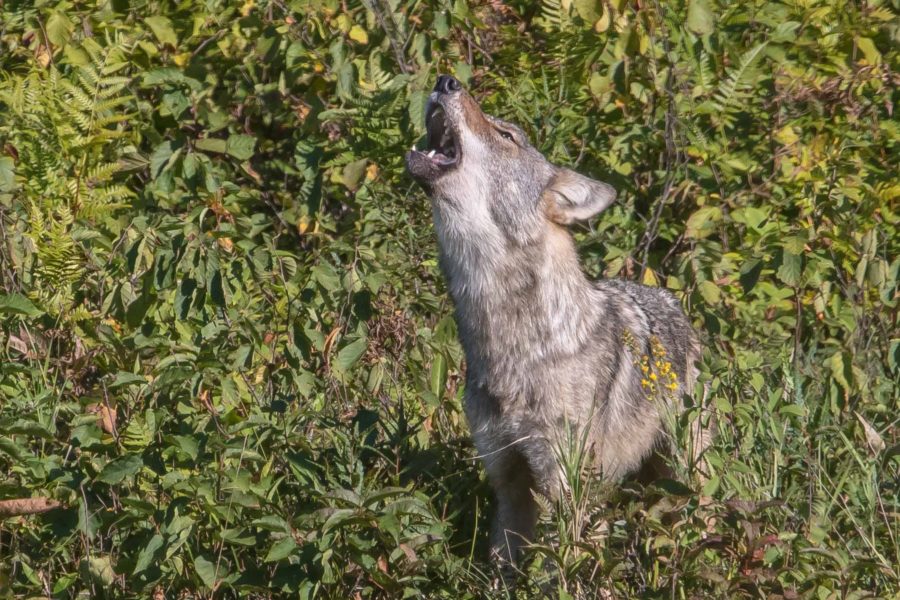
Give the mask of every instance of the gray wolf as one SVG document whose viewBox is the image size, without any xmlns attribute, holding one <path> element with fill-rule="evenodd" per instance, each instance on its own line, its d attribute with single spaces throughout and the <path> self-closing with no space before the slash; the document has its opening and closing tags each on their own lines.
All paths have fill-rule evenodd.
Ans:
<svg viewBox="0 0 900 600">
<path fill-rule="evenodd" d="M 593 462 L 605 478 L 615 481 L 636 470 L 666 443 L 660 401 L 678 405 L 682 393 L 691 393 L 700 344 L 678 301 L 667 291 L 621 280 L 590 281 L 583 273 L 567 225 L 593 217 L 613 203 L 617 192 L 609 185 L 552 164 L 530 144 L 522 128 L 486 114 L 454 77 L 440 76 L 426 106 L 427 148 L 406 154 L 407 170 L 430 196 L 439 247 L 439 261 L 455 306 L 455 316 L 467 363 L 465 409 L 476 447 L 498 501 L 491 537 L 492 550 L 499 560 L 514 564 L 521 546 L 532 537 L 538 516 L 533 491 L 552 498 L 563 490 L 556 450 L 573 426 L 586 435 Z"/>
</svg>

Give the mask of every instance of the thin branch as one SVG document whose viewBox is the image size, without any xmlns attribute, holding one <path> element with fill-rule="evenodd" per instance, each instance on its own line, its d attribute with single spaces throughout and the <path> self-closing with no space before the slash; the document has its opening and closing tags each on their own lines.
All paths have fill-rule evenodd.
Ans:
<svg viewBox="0 0 900 600">
<path fill-rule="evenodd" d="M 642 253 L 640 279 L 643 280 L 647 267 L 650 249 L 659 234 L 659 222 L 664 208 L 671 192 L 675 177 L 677 154 L 675 125 L 677 121 L 674 90 L 674 66 L 669 59 L 671 55 L 671 48 L 668 35 L 664 35 L 663 42 L 666 58 L 669 62 L 665 85 L 665 92 L 668 99 L 665 118 L 665 144 L 664 165 L 666 176 L 662 195 L 655 207 L 642 241 Z M 657 12 L 662 20 L 662 8 L 656 3 Z M 655 37 L 653 33 L 651 28 L 651 37 Z"/>
<path fill-rule="evenodd" d="M 403 48 L 398 39 L 394 28 L 394 24 L 391 19 L 390 27 L 379 4 L 379 0 L 363 0 L 364 5 L 374 14 L 379 24 L 389 40 L 396 61 L 398 65 L 403 73 L 410 73 L 411 69 L 406 60 L 404 55 Z"/>
</svg>

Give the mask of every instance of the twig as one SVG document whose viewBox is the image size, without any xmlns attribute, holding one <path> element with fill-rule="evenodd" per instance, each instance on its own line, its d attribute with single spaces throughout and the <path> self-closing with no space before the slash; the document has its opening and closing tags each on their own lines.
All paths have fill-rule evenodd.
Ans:
<svg viewBox="0 0 900 600">
<path fill-rule="evenodd" d="M 395 33 L 393 21 L 391 21 L 391 26 L 389 27 L 382 11 L 378 5 L 378 0 L 363 0 L 364 5 L 374 14 L 379 24 L 386 35 L 389 41 L 397 63 L 403 73 L 409 73 L 411 70 L 405 59 L 403 52 L 403 48 L 399 42 Z"/>
<path fill-rule="evenodd" d="M 207 45 L 211 43 L 220 39 L 227 31 L 226 29 L 222 29 L 217 32 L 199 44 L 197 48 L 193 51 L 191 55 L 191 59 L 195 58 Z"/>
<path fill-rule="evenodd" d="M 48 35 L 43 22 L 39 17 L 37 22 L 41 30 L 43 38 L 42 42 L 48 54 L 49 58 L 49 64 L 55 66 L 55 62 L 51 45 Z"/>
<path fill-rule="evenodd" d="M 668 101 L 665 118 L 665 143 L 664 166 L 667 173 L 662 195 L 655 207 L 654 212 L 645 231 L 642 243 L 642 252 L 640 280 L 643 280 L 646 271 L 650 248 L 659 234 L 659 222 L 673 185 L 675 173 L 677 153 L 675 142 L 675 125 L 677 118 L 675 110 L 674 81 L 674 65 L 670 62 L 666 79 L 665 90 Z M 662 39 L 667 60 L 671 54 L 671 46 L 667 35 Z M 661 7 L 656 3 L 657 14 L 662 18 Z"/>
<path fill-rule="evenodd" d="M 18 282 L 11 257 L 12 253 L 12 240 L 8 237 L 5 224 L 5 211 L 0 206 L 0 266 L 2 266 L 2 274 L 4 281 L 4 289 L 8 291 L 21 291 L 21 287 Z"/>
</svg>

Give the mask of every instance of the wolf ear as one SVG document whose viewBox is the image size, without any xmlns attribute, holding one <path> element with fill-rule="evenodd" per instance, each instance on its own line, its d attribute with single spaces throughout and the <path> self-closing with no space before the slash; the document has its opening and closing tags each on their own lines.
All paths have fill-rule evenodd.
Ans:
<svg viewBox="0 0 900 600">
<path fill-rule="evenodd" d="M 543 200 L 545 204 L 545 213 L 551 220 L 563 225 L 567 225 L 577 221 L 586 220 L 607 208 L 616 199 L 616 191 L 608 184 L 591 179 L 566 168 L 560 168 L 545 188 L 543 192 Z"/>
</svg>

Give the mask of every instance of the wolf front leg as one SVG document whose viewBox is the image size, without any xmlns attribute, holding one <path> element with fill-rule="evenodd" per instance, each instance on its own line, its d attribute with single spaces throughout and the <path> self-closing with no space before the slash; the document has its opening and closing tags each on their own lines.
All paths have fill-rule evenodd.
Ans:
<svg viewBox="0 0 900 600">
<path fill-rule="evenodd" d="M 495 493 L 497 505 L 491 533 L 491 548 L 492 558 L 499 561 L 501 565 L 514 565 L 519 558 L 521 548 L 532 540 L 538 516 L 538 508 L 533 495 L 534 480 L 528 463 L 521 453 L 514 449 L 506 449 L 484 459 L 489 480 Z"/>
<path fill-rule="evenodd" d="M 516 431 L 510 428 L 499 409 L 500 401 L 474 382 L 468 381 L 465 401 L 466 413 L 478 453 L 484 465 L 496 499 L 496 508 L 491 527 L 491 557 L 502 565 L 511 566 L 519 557 L 521 547 L 529 542 L 533 537 L 538 515 L 538 508 L 532 492 L 536 482 L 532 468 L 523 451 L 523 444 L 530 436 L 520 439 L 515 438 Z"/>
</svg>

